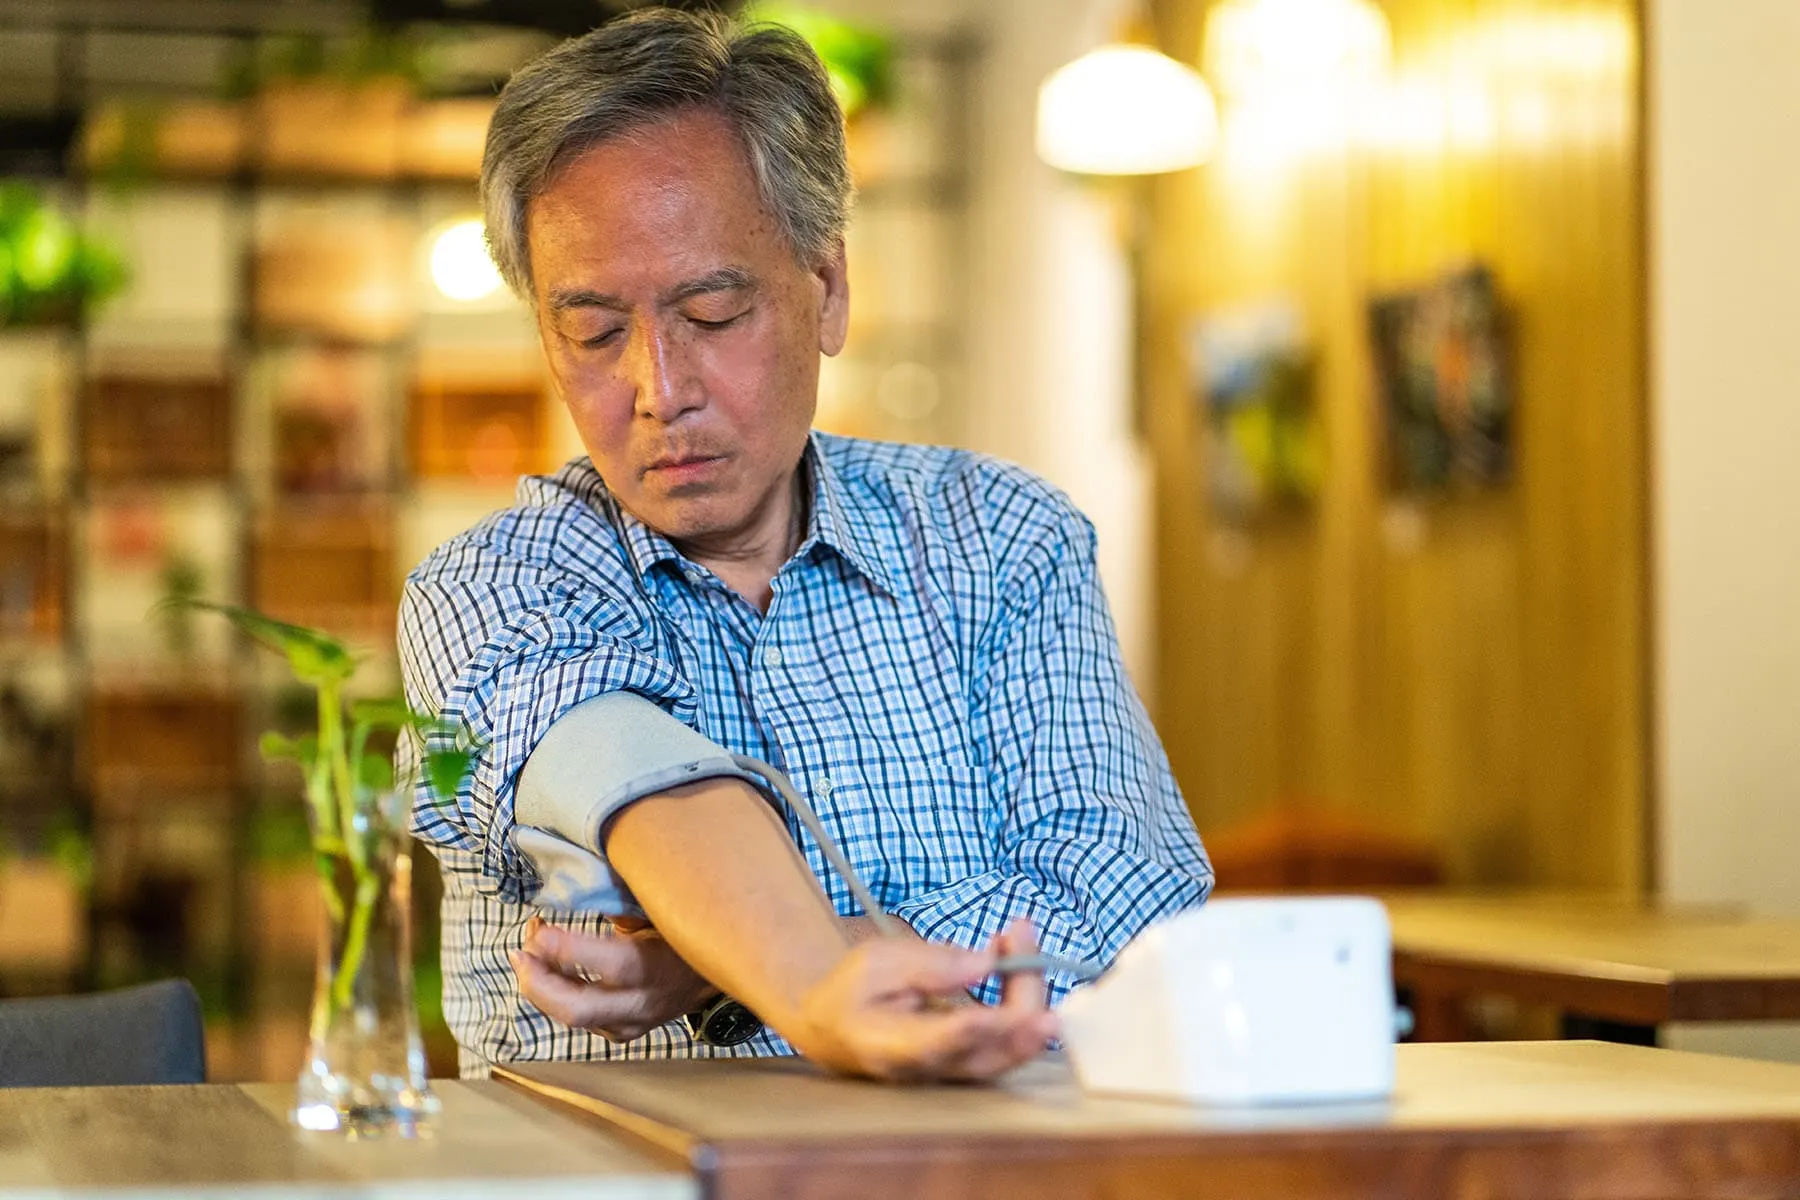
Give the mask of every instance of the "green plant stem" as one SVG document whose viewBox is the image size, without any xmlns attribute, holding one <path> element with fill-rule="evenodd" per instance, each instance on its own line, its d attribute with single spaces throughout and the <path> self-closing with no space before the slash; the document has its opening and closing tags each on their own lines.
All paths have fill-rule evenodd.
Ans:
<svg viewBox="0 0 1800 1200">
<path fill-rule="evenodd" d="M 359 880 L 366 869 L 366 847 L 355 822 L 356 789 L 345 742 L 344 719 L 340 686 L 336 682 L 320 684 L 318 691 L 319 709 L 319 759 L 328 764 L 337 800 L 337 827 Z"/>
<path fill-rule="evenodd" d="M 355 881 L 355 898 L 333 983 L 333 1001 L 339 1008 L 348 1007 L 352 1001 L 355 981 L 362 965 L 379 882 L 370 865 L 370 845 L 379 841 L 379 831 L 359 829 L 357 819 L 357 787 L 346 744 L 341 686 L 336 682 L 320 682 L 318 689 L 319 733 L 318 760 L 322 771 L 329 772 L 320 810 L 320 829 L 334 834 L 330 851 L 347 861 Z M 321 874 L 333 919 L 340 922 L 344 917 L 341 899 L 337 896 L 335 867 L 330 864 L 322 839 L 319 849 Z"/>
<path fill-rule="evenodd" d="M 358 872 L 354 905 L 340 963 L 333 981 L 333 1002 L 339 1008 L 348 1008 L 352 1002 L 355 980 L 365 954 L 368 934 L 379 892 L 379 881 L 365 868 Z"/>
<path fill-rule="evenodd" d="M 313 830 L 316 843 L 332 842 L 341 845 L 343 836 L 332 792 L 332 758 L 331 731 L 328 727 L 328 716 L 336 712 L 341 736 L 341 715 L 337 690 L 334 685 L 320 684 L 317 690 L 320 733 L 316 755 L 307 779 L 308 798 L 313 808 Z"/>
<path fill-rule="evenodd" d="M 328 773 L 321 759 L 305 781 L 308 802 L 313 812 L 312 850 L 314 862 L 325 907 L 334 925 L 342 922 L 344 915 L 343 905 L 336 886 L 336 859 L 346 856 L 344 842 L 337 830 L 336 808 L 331 794 Z"/>
<path fill-rule="evenodd" d="M 315 867 L 320 879 L 320 889 L 331 924 L 334 928 L 342 923 L 345 916 L 341 898 L 338 894 L 335 881 L 336 871 L 336 855 L 316 847 L 314 854 Z"/>
</svg>

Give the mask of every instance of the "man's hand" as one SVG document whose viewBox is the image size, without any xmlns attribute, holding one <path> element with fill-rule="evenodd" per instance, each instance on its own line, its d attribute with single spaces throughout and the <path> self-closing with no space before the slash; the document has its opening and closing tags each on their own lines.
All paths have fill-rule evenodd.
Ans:
<svg viewBox="0 0 1800 1200">
<path fill-rule="evenodd" d="M 614 918 L 596 934 L 551 925 L 534 915 L 527 924 L 523 948 L 509 955 L 524 996 L 552 1019 L 573 1027 L 591 1030 L 614 1042 L 627 1042 L 696 1008 L 718 991 L 697 974 L 645 920 L 625 917 Z"/>
<path fill-rule="evenodd" d="M 886 938 L 859 942 L 803 1000 L 798 1027 L 788 1037 L 804 1054 L 839 1072 L 895 1081 L 989 1079 L 1037 1056 L 1058 1032 L 1057 1018 L 1047 1011 L 1042 975 L 1014 975 L 1004 982 L 1002 1003 L 992 1007 L 967 1003 L 966 990 L 989 975 L 1001 954 L 1030 954 L 1036 946 L 1029 924 L 1020 920 L 982 952 L 906 939 Z"/>
</svg>

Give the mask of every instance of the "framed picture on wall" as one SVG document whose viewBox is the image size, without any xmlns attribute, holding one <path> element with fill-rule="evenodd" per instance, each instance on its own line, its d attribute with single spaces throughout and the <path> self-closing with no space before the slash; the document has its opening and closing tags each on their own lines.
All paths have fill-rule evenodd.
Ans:
<svg viewBox="0 0 1800 1200">
<path fill-rule="evenodd" d="M 1291 301 L 1276 300 L 1207 313 L 1193 323 L 1190 339 L 1190 385 L 1206 441 L 1205 456 L 1208 489 L 1215 512 L 1226 521 L 1244 523 L 1277 511 L 1309 508 L 1319 495 L 1325 460 L 1323 432 L 1316 405 L 1314 355 L 1304 337 L 1301 317 Z"/>
<path fill-rule="evenodd" d="M 1452 272 L 1425 286 L 1375 298 L 1370 305 L 1370 329 L 1386 480 L 1391 490 L 1414 493 L 1498 486 L 1510 477 L 1513 461 L 1513 401 L 1506 328 L 1491 272 L 1480 264 Z"/>
</svg>

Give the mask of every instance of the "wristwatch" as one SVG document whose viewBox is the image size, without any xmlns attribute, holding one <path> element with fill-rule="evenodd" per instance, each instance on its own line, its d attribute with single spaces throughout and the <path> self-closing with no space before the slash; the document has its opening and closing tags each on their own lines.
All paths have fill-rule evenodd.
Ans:
<svg viewBox="0 0 1800 1200">
<path fill-rule="evenodd" d="M 682 1020 L 690 1035 L 699 1042 L 716 1047 L 728 1047 L 743 1043 L 763 1030 L 763 1022 L 749 1008 L 738 1001 L 721 993 L 703 1006 L 684 1015 Z"/>
</svg>

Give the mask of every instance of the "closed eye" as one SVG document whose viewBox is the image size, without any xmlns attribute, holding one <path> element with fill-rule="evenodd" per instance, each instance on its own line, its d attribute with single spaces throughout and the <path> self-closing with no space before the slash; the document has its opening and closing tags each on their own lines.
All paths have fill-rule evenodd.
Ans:
<svg viewBox="0 0 1800 1200">
<path fill-rule="evenodd" d="M 582 346 L 590 348 L 600 348 L 612 344 L 622 335 L 623 331 L 619 329 L 612 329 L 591 337 L 579 340 Z"/>
<path fill-rule="evenodd" d="M 722 330 L 735 324 L 747 314 L 748 310 L 729 317 L 716 320 L 710 320 L 690 315 L 687 319 L 698 327 L 709 330 Z"/>
</svg>

